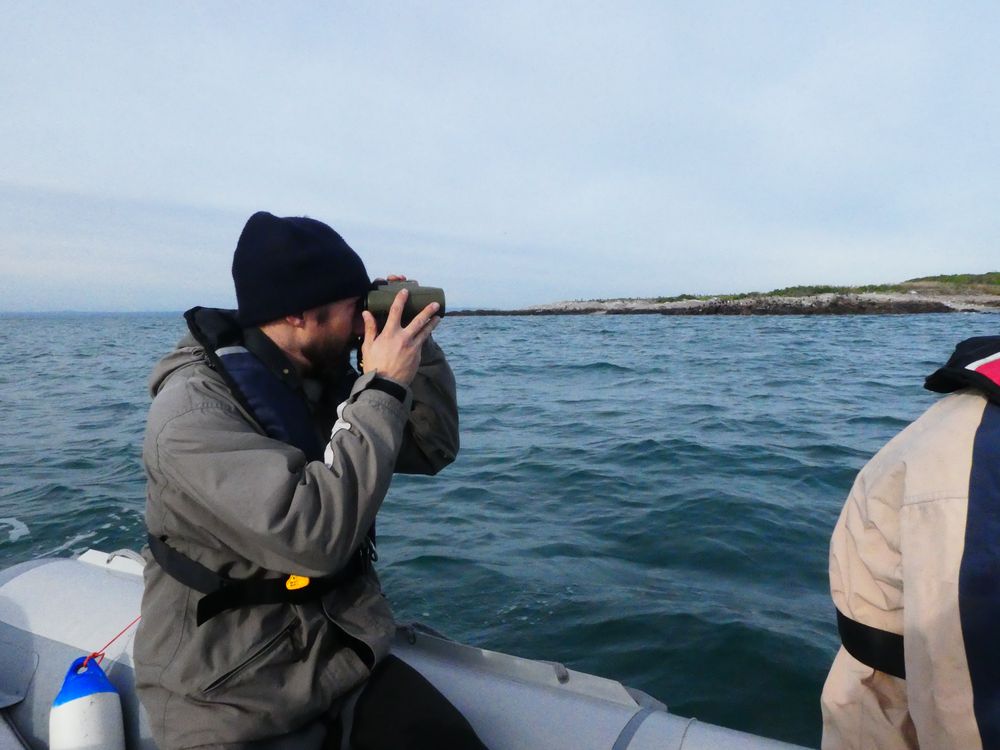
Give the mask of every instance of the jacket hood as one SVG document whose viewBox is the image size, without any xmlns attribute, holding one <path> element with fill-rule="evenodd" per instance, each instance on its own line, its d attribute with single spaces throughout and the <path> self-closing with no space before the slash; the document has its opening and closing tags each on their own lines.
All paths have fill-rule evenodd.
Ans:
<svg viewBox="0 0 1000 750">
<path fill-rule="evenodd" d="M 167 379 L 175 372 L 187 366 L 205 361 L 204 349 L 194 338 L 191 334 L 186 334 L 178 343 L 174 349 L 157 362 L 150 375 L 148 382 L 151 397 L 155 397 L 158 393 Z"/>
<path fill-rule="evenodd" d="M 926 378 L 925 385 L 928 390 L 941 393 L 949 393 L 960 389 L 973 387 L 981 391 L 992 401 L 1000 403 L 1000 336 L 972 337 L 959 343 L 946 364 Z"/>
<path fill-rule="evenodd" d="M 214 351 L 222 346 L 238 343 L 242 337 L 242 329 L 237 321 L 236 310 L 230 310 L 196 307 L 184 313 L 190 331 L 178 343 L 175 348 L 155 365 L 149 379 L 150 394 L 155 397 L 167 379 L 175 372 L 187 366 L 208 361 L 205 353 L 206 347 Z"/>
</svg>

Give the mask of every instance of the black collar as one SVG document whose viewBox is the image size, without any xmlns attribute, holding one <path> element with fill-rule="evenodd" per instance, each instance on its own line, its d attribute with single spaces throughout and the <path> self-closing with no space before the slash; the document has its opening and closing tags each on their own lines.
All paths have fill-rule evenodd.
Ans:
<svg viewBox="0 0 1000 750">
<path fill-rule="evenodd" d="M 263 362 L 276 377 L 294 390 L 305 392 L 303 381 L 294 365 L 281 348 L 262 331 L 256 327 L 243 329 L 244 346 Z"/>
</svg>

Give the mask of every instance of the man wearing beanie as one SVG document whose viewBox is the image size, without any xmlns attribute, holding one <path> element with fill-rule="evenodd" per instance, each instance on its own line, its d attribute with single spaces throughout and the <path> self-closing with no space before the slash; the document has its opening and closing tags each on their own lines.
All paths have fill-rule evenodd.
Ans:
<svg viewBox="0 0 1000 750">
<path fill-rule="evenodd" d="M 134 648 L 136 685 L 159 748 L 216 748 L 256 750 L 339 748 L 484 748 L 467 722 L 424 678 L 387 652 L 396 627 L 375 572 L 375 519 L 394 472 L 434 474 L 455 459 L 459 444 L 454 376 L 431 334 L 441 319 L 435 302 L 404 326 L 400 316 L 407 292 L 400 293 L 381 328 L 361 303 L 372 285 L 362 260 L 332 228 L 314 219 L 258 213 L 250 217 L 239 239 L 232 264 L 238 311 L 194 307 L 185 314 L 190 333 L 154 368 L 143 458 L 148 480 L 146 520 L 149 531 L 141 621 Z M 360 337 L 363 374 L 354 370 L 347 356 Z"/>
</svg>

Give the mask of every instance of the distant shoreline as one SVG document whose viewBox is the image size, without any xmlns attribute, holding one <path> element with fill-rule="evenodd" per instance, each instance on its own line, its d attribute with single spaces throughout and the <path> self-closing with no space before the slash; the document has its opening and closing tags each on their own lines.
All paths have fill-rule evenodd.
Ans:
<svg viewBox="0 0 1000 750">
<path fill-rule="evenodd" d="M 647 314 L 670 315 L 845 315 L 992 312 L 1000 311 L 1000 296 L 985 294 L 942 294 L 912 292 L 908 293 L 834 293 L 797 296 L 746 296 L 734 298 L 716 297 L 662 301 L 651 299 L 635 299 L 568 301 L 511 310 L 480 309 L 448 311 L 448 317 L 481 316 L 625 315 Z"/>
</svg>

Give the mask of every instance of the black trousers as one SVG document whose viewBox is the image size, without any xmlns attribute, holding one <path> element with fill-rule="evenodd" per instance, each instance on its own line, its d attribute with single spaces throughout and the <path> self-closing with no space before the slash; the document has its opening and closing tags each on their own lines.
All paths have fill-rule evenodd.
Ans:
<svg viewBox="0 0 1000 750">
<path fill-rule="evenodd" d="M 347 707 L 330 728 L 327 747 L 331 750 L 340 750 L 343 746 L 343 734 L 348 731 L 351 750 L 488 750 L 463 715 L 422 675 L 400 659 L 390 655 L 377 665 L 351 708 Z"/>
</svg>

